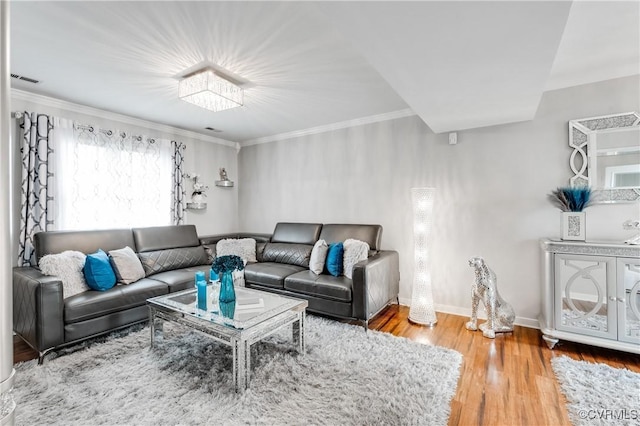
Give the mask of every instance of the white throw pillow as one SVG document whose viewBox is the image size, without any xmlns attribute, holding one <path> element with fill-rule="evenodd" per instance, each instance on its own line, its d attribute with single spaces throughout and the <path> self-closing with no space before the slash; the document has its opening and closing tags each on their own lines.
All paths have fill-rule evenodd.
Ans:
<svg viewBox="0 0 640 426">
<path fill-rule="evenodd" d="M 328 250 L 328 246 L 325 240 L 318 240 L 315 244 L 310 255 L 309 268 L 313 273 L 318 275 L 322 273 L 323 271 L 326 260 Z"/>
<path fill-rule="evenodd" d="M 343 275 L 352 280 L 353 267 L 357 263 L 368 258 L 369 248 L 370 250 L 368 243 L 359 240 L 351 239 L 347 239 L 343 244 L 344 249 L 343 266 Z"/>
<path fill-rule="evenodd" d="M 216 245 L 216 256 L 233 255 L 240 256 L 246 265 L 247 262 L 256 262 L 256 243 L 255 239 L 249 238 L 242 239 L 224 239 L 219 241 Z"/>
<path fill-rule="evenodd" d="M 43 274 L 60 278 L 63 285 L 63 298 L 67 298 L 80 293 L 90 290 L 84 278 L 83 270 L 86 258 L 85 254 L 78 251 L 65 251 L 58 254 L 51 254 L 43 256 L 40 260 L 39 267 Z"/>
<path fill-rule="evenodd" d="M 128 246 L 121 249 L 108 251 L 110 262 L 115 272 L 118 282 L 125 284 L 129 284 L 137 281 L 145 277 L 145 272 L 140 260 L 135 252 Z"/>
</svg>

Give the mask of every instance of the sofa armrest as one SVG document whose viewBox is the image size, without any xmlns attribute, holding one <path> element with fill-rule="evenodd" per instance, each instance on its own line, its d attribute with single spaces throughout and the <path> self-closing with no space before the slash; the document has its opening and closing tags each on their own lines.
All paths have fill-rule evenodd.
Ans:
<svg viewBox="0 0 640 426">
<path fill-rule="evenodd" d="M 392 300 L 398 297 L 400 273 L 399 272 L 399 254 L 395 251 L 380 251 L 379 253 L 365 260 L 358 263 L 354 266 L 352 279 L 353 283 L 353 316 L 358 319 L 367 321 L 378 312 Z"/>
<path fill-rule="evenodd" d="M 33 267 L 15 267 L 13 271 L 13 323 L 14 331 L 36 350 L 41 353 L 48 349 L 64 343 L 63 294 L 63 288 L 61 280 L 56 277 L 43 275 L 39 270 Z"/>
</svg>

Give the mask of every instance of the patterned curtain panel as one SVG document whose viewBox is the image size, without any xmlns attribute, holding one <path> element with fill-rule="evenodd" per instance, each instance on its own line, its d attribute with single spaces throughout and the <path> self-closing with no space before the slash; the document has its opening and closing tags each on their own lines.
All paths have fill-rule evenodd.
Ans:
<svg viewBox="0 0 640 426">
<path fill-rule="evenodd" d="M 172 207 L 171 211 L 172 215 L 172 223 L 175 225 L 179 225 L 184 223 L 184 214 L 186 193 L 184 185 L 184 174 L 183 170 L 184 154 L 185 144 L 171 140 L 172 148 L 173 174 L 172 175 Z"/>
<path fill-rule="evenodd" d="M 33 240 L 35 233 L 52 229 L 53 223 L 50 206 L 54 201 L 52 194 L 52 186 L 53 171 L 50 166 L 50 157 L 53 153 L 51 135 L 54 127 L 52 117 L 42 114 L 24 112 L 23 118 L 20 125 L 22 140 L 20 149 L 22 162 L 21 193 L 21 205 L 18 265 L 25 266 L 35 264 Z"/>
<path fill-rule="evenodd" d="M 171 192 L 172 182 L 171 145 L 168 140 L 159 140 L 116 130 L 100 129 L 91 126 L 75 124 L 73 139 L 61 141 L 59 160 L 61 165 L 58 179 L 62 186 L 59 197 L 60 215 L 60 229 L 101 229 L 167 225 L 172 223 L 172 208 Z"/>
</svg>

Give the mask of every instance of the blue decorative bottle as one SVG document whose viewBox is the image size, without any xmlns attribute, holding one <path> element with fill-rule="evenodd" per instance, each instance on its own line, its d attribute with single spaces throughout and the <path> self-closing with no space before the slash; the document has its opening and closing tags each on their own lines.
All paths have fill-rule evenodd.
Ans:
<svg viewBox="0 0 640 426">
<path fill-rule="evenodd" d="M 224 317 L 232 319 L 234 318 L 236 304 L 235 300 L 234 302 L 223 302 L 219 303 L 220 312 Z"/>
<path fill-rule="evenodd" d="M 195 279 L 197 298 L 197 305 L 198 309 L 203 310 L 207 310 L 207 284 L 204 272 L 198 271 L 195 275 Z"/>
<path fill-rule="evenodd" d="M 235 292 L 233 284 L 233 277 L 232 272 L 225 272 L 220 275 L 220 283 L 219 302 L 226 303 L 235 301 Z"/>
</svg>

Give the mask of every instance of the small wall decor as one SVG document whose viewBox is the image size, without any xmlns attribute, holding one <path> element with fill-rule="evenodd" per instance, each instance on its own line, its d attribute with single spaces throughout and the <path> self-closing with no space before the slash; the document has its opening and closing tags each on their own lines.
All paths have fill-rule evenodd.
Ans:
<svg viewBox="0 0 640 426">
<path fill-rule="evenodd" d="M 224 167 L 219 169 L 220 179 L 220 180 L 215 182 L 215 185 L 221 187 L 232 187 L 234 186 L 234 182 L 230 180 L 229 180 L 226 169 Z"/>
<path fill-rule="evenodd" d="M 466 329 L 474 331 L 478 329 L 477 320 L 477 311 L 480 301 L 483 302 L 487 316 L 487 321 L 479 326 L 480 330 L 483 332 L 483 336 L 489 338 L 495 338 L 495 332 L 512 332 L 515 318 L 515 313 L 511 305 L 506 302 L 499 294 L 497 286 L 497 278 L 495 274 L 486 264 L 482 257 L 474 257 L 469 260 L 469 266 L 474 267 L 475 277 L 472 287 L 472 311 L 470 321 L 466 323 Z"/>
<path fill-rule="evenodd" d="M 206 204 L 204 201 L 204 197 L 206 197 L 206 191 L 209 187 L 200 182 L 200 175 L 194 172 L 186 174 L 186 177 L 193 180 L 193 188 L 191 196 L 191 202 L 186 204 L 188 209 L 206 209 Z"/>
<path fill-rule="evenodd" d="M 586 241 L 586 216 L 583 210 L 588 207 L 591 201 L 591 189 L 588 187 L 563 187 L 555 190 L 548 196 L 551 202 L 562 211 L 561 226 L 563 240 L 569 240 Z"/>
</svg>

